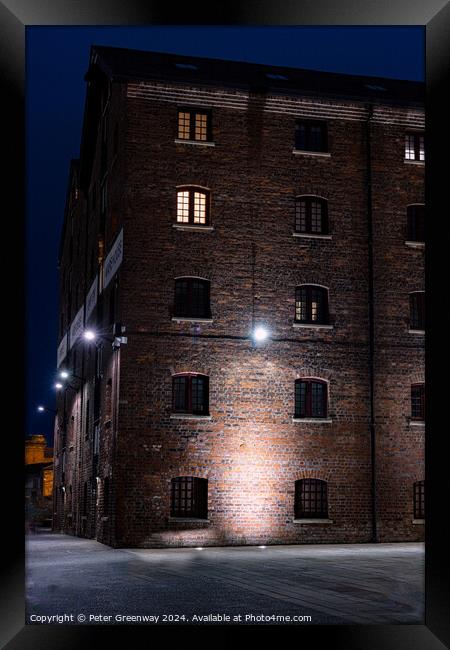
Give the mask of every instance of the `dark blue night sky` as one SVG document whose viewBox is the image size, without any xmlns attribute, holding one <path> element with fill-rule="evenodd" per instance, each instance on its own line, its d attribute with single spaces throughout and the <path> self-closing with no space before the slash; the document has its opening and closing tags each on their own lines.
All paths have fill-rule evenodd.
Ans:
<svg viewBox="0 0 450 650">
<path fill-rule="evenodd" d="M 27 367 L 26 434 L 44 433 L 50 443 L 53 436 L 53 418 L 51 414 L 37 414 L 37 403 L 55 408 L 54 384 L 56 365 L 57 327 L 57 260 L 59 239 L 63 218 L 70 158 L 78 158 L 85 96 L 84 74 L 87 70 L 91 44 L 95 44 L 305 68 L 327 71 L 424 81 L 424 29 L 420 27 L 136 27 L 97 27 L 30 27 L 26 29 L 27 101 L 27 270 Z"/>
</svg>

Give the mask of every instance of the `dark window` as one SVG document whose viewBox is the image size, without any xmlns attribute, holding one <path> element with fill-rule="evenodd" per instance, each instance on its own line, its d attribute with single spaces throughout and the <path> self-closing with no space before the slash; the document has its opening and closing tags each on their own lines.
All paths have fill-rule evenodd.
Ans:
<svg viewBox="0 0 450 650">
<path fill-rule="evenodd" d="M 411 205 L 407 207 L 407 239 L 411 241 L 425 242 L 425 205 Z"/>
<path fill-rule="evenodd" d="M 201 225 L 208 225 L 210 221 L 210 192 L 197 188 L 183 188 L 177 191 L 177 208 L 176 219 L 177 223 Z"/>
<path fill-rule="evenodd" d="M 319 418 L 323 418 L 327 417 L 327 386 L 326 382 L 320 380 L 306 379 L 298 379 L 295 383 L 295 418 L 315 417 Z"/>
<path fill-rule="evenodd" d="M 171 484 L 171 504 L 170 517 L 196 518 L 207 519 L 208 479 L 185 476 L 172 479 Z"/>
<path fill-rule="evenodd" d="M 88 399 L 86 403 L 86 407 L 85 424 L 85 439 L 89 439 L 89 428 L 90 408 L 90 400 Z"/>
<path fill-rule="evenodd" d="M 425 481 L 419 481 L 414 483 L 413 489 L 414 507 L 414 519 L 425 519 Z"/>
<path fill-rule="evenodd" d="M 297 197 L 295 204 L 295 231 L 299 233 L 318 234 L 328 234 L 328 220 L 327 201 L 321 198 L 312 196 L 313 197 Z"/>
<path fill-rule="evenodd" d="M 408 160 L 425 161 L 424 140 L 424 135 L 421 133 L 405 133 L 405 159 Z"/>
<path fill-rule="evenodd" d="M 304 120 L 296 122 L 295 143 L 296 150 L 323 152 L 328 152 L 327 131 L 327 126 L 325 122 L 303 121 Z"/>
<path fill-rule="evenodd" d="M 209 415 L 209 377 L 199 374 L 188 374 L 174 375 L 172 379 L 172 407 L 174 412 L 181 413 L 191 413 L 197 415 Z"/>
<path fill-rule="evenodd" d="M 113 156 L 116 156 L 118 152 L 118 124 L 116 124 L 114 128 L 113 139 Z"/>
<path fill-rule="evenodd" d="M 105 477 L 104 480 L 104 484 L 103 505 L 103 511 L 105 515 L 108 513 L 109 509 L 110 487 L 110 481 L 109 477 Z"/>
<path fill-rule="evenodd" d="M 425 330 L 425 292 L 415 292 L 410 294 L 410 328 L 418 330 Z"/>
<path fill-rule="evenodd" d="M 88 510 L 88 487 L 87 482 L 85 482 L 83 488 L 82 512 L 82 516 L 87 516 Z"/>
<path fill-rule="evenodd" d="M 300 323 L 315 324 L 328 324 L 328 293 L 327 289 L 313 285 L 303 285 L 296 288 L 295 305 L 295 321 Z"/>
<path fill-rule="evenodd" d="M 210 111 L 201 109 L 183 108 L 178 110 L 178 139 L 207 142 L 212 140 L 211 115 Z"/>
<path fill-rule="evenodd" d="M 425 387 L 423 383 L 420 384 L 413 384 L 411 387 L 411 418 L 415 420 L 425 420 Z"/>
<path fill-rule="evenodd" d="M 210 303 L 210 285 L 209 281 L 197 278 L 180 278 L 175 280 L 175 289 L 174 312 L 174 317 L 199 318 L 211 318 Z"/>
<path fill-rule="evenodd" d="M 328 518 L 327 489 L 327 482 L 319 479 L 302 479 L 295 482 L 295 519 L 308 518 Z"/>
</svg>

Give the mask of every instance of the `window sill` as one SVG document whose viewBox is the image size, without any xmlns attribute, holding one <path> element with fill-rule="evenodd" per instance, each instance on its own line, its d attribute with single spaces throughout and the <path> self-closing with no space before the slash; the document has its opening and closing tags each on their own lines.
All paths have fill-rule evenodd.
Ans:
<svg viewBox="0 0 450 650">
<path fill-rule="evenodd" d="M 324 329 L 331 330 L 335 327 L 334 326 L 329 324 L 316 324 L 300 323 L 294 322 L 293 325 L 294 328 L 311 329 Z"/>
<path fill-rule="evenodd" d="M 327 518 L 325 519 L 310 519 L 304 518 L 306 519 L 295 519 L 294 518 L 293 523 L 300 524 L 332 524 L 333 520 Z"/>
<path fill-rule="evenodd" d="M 424 525 L 425 523 L 425 519 L 413 519 L 412 522 L 413 525 Z"/>
<path fill-rule="evenodd" d="M 201 141 L 193 140 L 179 139 L 175 139 L 174 142 L 178 144 L 185 144 L 203 146 L 211 147 L 215 147 L 215 143 L 211 141 Z"/>
<path fill-rule="evenodd" d="M 318 239 L 331 240 L 333 235 L 318 234 L 300 233 L 293 231 L 292 233 L 293 237 L 308 239 Z"/>
<path fill-rule="evenodd" d="M 211 318 L 201 318 L 179 317 L 172 317 L 172 321 L 177 323 L 182 322 L 203 323 L 213 323 L 213 319 Z"/>
<path fill-rule="evenodd" d="M 425 421 L 423 420 L 416 420 L 410 419 L 409 421 L 409 425 L 412 426 L 425 427 Z"/>
<path fill-rule="evenodd" d="M 300 423 L 309 423 L 326 424 L 330 424 L 333 422 L 332 418 L 313 418 L 309 417 L 303 418 L 299 418 L 293 417 L 291 422 Z"/>
<path fill-rule="evenodd" d="M 293 154 L 298 155 L 302 155 L 319 157 L 323 157 L 328 158 L 332 155 L 328 152 L 319 152 L 304 150 L 299 150 L 294 148 L 292 151 Z"/>
<path fill-rule="evenodd" d="M 174 229 L 181 230 L 190 231 L 188 230 L 199 231 L 213 231 L 215 227 L 206 225 L 187 224 L 179 223 L 175 223 L 171 225 Z"/>
<path fill-rule="evenodd" d="M 423 329 L 410 329 L 409 328 L 408 333 L 412 334 L 416 334 L 423 335 L 425 334 L 425 330 Z"/>
<path fill-rule="evenodd" d="M 424 249 L 425 247 L 425 242 L 415 241 L 411 241 L 407 240 L 406 242 L 405 240 L 405 245 L 410 248 L 419 249 Z"/>
<path fill-rule="evenodd" d="M 199 415 L 187 413 L 171 413 L 170 415 L 170 419 L 177 419 L 198 420 L 211 420 L 213 416 L 209 415 Z"/>
<path fill-rule="evenodd" d="M 404 159 L 404 163 L 407 164 L 411 164 L 415 165 L 424 166 L 425 165 L 425 161 Z"/>
<path fill-rule="evenodd" d="M 209 524 L 211 520 L 207 519 L 199 518 L 169 517 L 168 521 L 170 522 L 174 522 L 179 523 L 179 522 L 192 523 L 202 523 Z"/>
</svg>

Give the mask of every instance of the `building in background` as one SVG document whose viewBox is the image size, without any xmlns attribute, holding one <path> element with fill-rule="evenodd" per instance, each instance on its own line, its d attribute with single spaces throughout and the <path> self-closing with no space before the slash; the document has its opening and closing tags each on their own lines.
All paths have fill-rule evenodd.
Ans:
<svg viewBox="0 0 450 650">
<path fill-rule="evenodd" d="M 424 539 L 424 223 L 424 84 L 94 46 L 91 52 L 80 160 L 72 161 L 60 253 L 60 309 L 58 371 L 69 375 L 59 399 L 55 448 L 54 528 L 116 546 L 157 546 L 392 541 Z"/>
<path fill-rule="evenodd" d="M 25 441 L 25 515 L 28 524 L 51 524 L 52 516 L 53 476 L 53 448 L 48 447 L 44 435 L 31 435 Z"/>
</svg>

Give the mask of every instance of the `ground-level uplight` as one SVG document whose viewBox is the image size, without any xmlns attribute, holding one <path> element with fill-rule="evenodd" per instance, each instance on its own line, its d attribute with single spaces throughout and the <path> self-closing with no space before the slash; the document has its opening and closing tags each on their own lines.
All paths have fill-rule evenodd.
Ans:
<svg viewBox="0 0 450 650">
<path fill-rule="evenodd" d="M 196 550 L 203 550 L 203 547 L 196 547 Z"/>
<path fill-rule="evenodd" d="M 266 549 L 266 546 L 264 545 L 259 545 L 258 548 L 262 549 Z"/>
<path fill-rule="evenodd" d="M 269 333 L 268 331 L 265 327 L 259 326 L 257 327 L 256 327 L 253 333 L 253 337 L 255 341 L 259 342 L 263 341 L 268 338 Z"/>
</svg>

